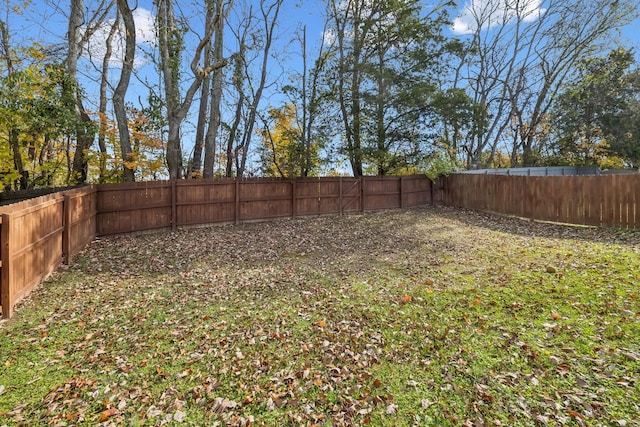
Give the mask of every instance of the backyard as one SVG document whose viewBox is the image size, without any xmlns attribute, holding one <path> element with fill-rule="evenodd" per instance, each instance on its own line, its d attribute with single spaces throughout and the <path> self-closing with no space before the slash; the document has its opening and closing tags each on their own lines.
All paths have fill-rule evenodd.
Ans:
<svg viewBox="0 0 640 427">
<path fill-rule="evenodd" d="M 483 426 L 543 425 L 640 426 L 640 232 L 564 226 L 442 207 L 432 207 L 359 215 L 314 217 L 95 239 L 68 267 L 55 273 L 19 306 L 15 319 L 0 321 L 0 425 L 296 425 Z"/>
</svg>

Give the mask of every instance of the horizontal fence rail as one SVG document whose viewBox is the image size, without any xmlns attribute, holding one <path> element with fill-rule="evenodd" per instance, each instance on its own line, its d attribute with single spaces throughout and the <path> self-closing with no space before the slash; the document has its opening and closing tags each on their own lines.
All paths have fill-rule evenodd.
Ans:
<svg viewBox="0 0 640 427">
<path fill-rule="evenodd" d="M 0 207 L 0 302 L 3 317 L 8 318 L 12 316 L 15 305 L 63 262 L 67 262 L 97 236 L 218 223 L 236 223 L 285 217 L 333 214 L 346 214 L 423 205 L 432 202 L 432 182 L 422 175 L 401 177 L 372 177 L 358 178 L 338 177 L 289 180 L 283 179 L 245 179 L 188 180 L 97 185 L 63 191 Z"/>
<path fill-rule="evenodd" d="M 435 186 L 436 199 L 447 205 L 477 210 L 489 211 L 539 220 L 585 225 L 624 228 L 640 228 L 640 174 L 583 176 L 556 176 L 552 177 L 454 174 L 442 178 Z"/>
</svg>

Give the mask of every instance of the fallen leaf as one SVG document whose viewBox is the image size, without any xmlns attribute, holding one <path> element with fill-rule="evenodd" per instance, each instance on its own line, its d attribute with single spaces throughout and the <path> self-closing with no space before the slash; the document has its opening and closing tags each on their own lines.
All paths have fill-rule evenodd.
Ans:
<svg viewBox="0 0 640 427">
<path fill-rule="evenodd" d="M 422 399 L 421 401 L 421 405 L 423 409 L 427 409 L 428 408 L 434 404 L 436 403 L 426 399 Z"/>
<path fill-rule="evenodd" d="M 102 412 L 98 420 L 98 422 L 103 422 L 107 420 L 113 416 L 117 415 L 121 412 L 117 409 L 115 408 L 111 408 Z"/>
<path fill-rule="evenodd" d="M 545 425 L 549 423 L 549 417 L 547 416 L 541 415 L 537 415 L 536 418 L 537 421 Z"/>
<path fill-rule="evenodd" d="M 575 410 L 567 409 L 567 412 L 571 417 L 576 418 L 582 418 L 582 415 L 576 411 Z"/>
<path fill-rule="evenodd" d="M 173 414 L 173 420 L 177 422 L 182 423 L 185 419 L 187 414 L 179 410 Z"/>
<path fill-rule="evenodd" d="M 154 418 L 162 414 L 162 411 L 156 407 L 154 406 L 150 406 L 146 413 L 147 418 Z"/>
</svg>

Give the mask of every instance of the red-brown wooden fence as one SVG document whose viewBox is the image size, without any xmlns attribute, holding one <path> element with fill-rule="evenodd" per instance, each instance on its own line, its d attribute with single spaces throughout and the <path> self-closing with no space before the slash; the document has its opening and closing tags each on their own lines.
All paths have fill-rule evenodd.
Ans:
<svg viewBox="0 0 640 427">
<path fill-rule="evenodd" d="M 331 214 L 345 214 L 424 205 L 439 201 L 452 206 L 489 211 L 541 220 L 610 227 L 640 228 L 640 175 L 561 176 L 547 177 L 456 174 L 440 179 L 434 186 L 425 176 L 394 177 L 281 179 L 217 180 L 193 180 L 99 185 L 65 191 L 6 206 L 0 208 L 0 303 L 4 317 L 11 317 L 15 304 L 62 262 L 67 261 L 97 235 L 104 235 L 214 223 L 233 223 L 283 217 Z"/>
<path fill-rule="evenodd" d="M 96 236 L 203 224 L 228 223 L 307 215 L 342 214 L 423 205 L 431 202 L 431 182 L 424 176 L 401 177 L 333 178 L 312 178 L 295 180 L 269 179 L 236 180 L 232 179 L 171 181 L 97 185 L 55 193 L 0 208 L 0 304 L 4 318 L 12 316 L 14 307 L 26 294 L 64 261 L 68 260 Z"/>
<path fill-rule="evenodd" d="M 294 180 L 278 179 L 245 179 L 188 180 L 99 185 L 97 204 L 97 236 L 203 224 L 228 223 L 310 215 L 345 214 L 423 205 L 431 202 L 431 182 L 424 175 L 401 177 L 377 177 L 355 178 L 340 177 L 310 178 Z"/>
<path fill-rule="evenodd" d="M 640 228 L 640 174 L 577 176 L 521 176 L 458 174 L 453 174 L 444 178 L 435 186 L 437 195 L 436 199 L 447 205 L 477 210 L 489 211 L 533 219 L 576 224 L 624 228 Z"/>
<path fill-rule="evenodd" d="M 4 317 L 11 317 L 14 305 L 56 268 L 63 260 L 67 261 L 95 237 L 95 220 L 96 190 L 92 187 L 85 187 L 40 197 L 11 205 L 5 206 L 0 209 L 2 221 L 0 232 L 0 303 Z"/>
</svg>

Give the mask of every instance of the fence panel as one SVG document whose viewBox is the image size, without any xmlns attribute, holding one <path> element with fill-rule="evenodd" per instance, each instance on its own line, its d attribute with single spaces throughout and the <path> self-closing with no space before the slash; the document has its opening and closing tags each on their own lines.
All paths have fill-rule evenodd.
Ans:
<svg viewBox="0 0 640 427">
<path fill-rule="evenodd" d="M 123 184 L 103 184 L 98 186 L 97 211 L 97 235 L 106 235 L 135 232 L 157 229 L 168 228 L 172 226 L 172 186 L 170 181 L 156 182 L 131 183 Z"/>
<path fill-rule="evenodd" d="M 64 212 L 65 218 L 64 222 L 65 226 L 63 237 L 63 253 L 65 258 L 65 262 L 69 262 L 71 258 L 96 237 L 96 219 L 97 189 L 93 186 L 64 192 Z"/>
<path fill-rule="evenodd" d="M 640 174 L 579 176 L 515 176 L 493 175 L 454 174 L 444 178 L 443 190 L 443 199 L 446 204 L 465 208 L 490 211 L 541 220 L 598 226 L 633 228 L 640 228 L 640 220 L 638 212 L 640 208 Z"/>
<path fill-rule="evenodd" d="M 34 287 L 50 274 L 63 261 L 62 238 L 64 226 L 64 197 L 59 193 L 51 195 L 38 198 L 12 205 L 3 215 L 2 228 L 2 269 L 0 282 L 3 316 L 8 317 L 12 316 L 14 306 Z"/>
<path fill-rule="evenodd" d="M 13 304 L 11 300 L 10 287 L 11 279 L 13 275 L 12 268 L 10 261 L 11 248 L 10 231 L 9 225 L 10 221 L 10 215 L 4 212 L 0 217 L 0 307 L 3 317 L 11 317 L 13 310 Z"/>
<path fill-rule="evenodd" d="M 424 175 L 405 177 L 377 177 L 355 178 L 336 177 L 295 179 L 252 179 L 240 180 L 228 179 L 172 181 L 98 185 L 97 190 L 97 216 L 96 229 L 97 235 L 104 235 L 135 232 L 181 226 L 248 221 L 305 215 L 342 214 L 423 205 L 432 202 L 431 183 Z"/>
<path fill-rule="evenodd" d="M 398 177 L 380 176 L 382 177 L 366 177 L 363 181 L 364 188 L 363 193 L 364 197 L 364 211 L 374 211 L 387 209 L 400 208 L 402 195 L 400 186 L 402 178 Z"/>
<path fill-rule="evenodd" d="M 238 217 L 239 221 L 269 219 L 293 216 L 293 202 L 292 204 L 293 193 L 291 181 L 279 180 L 248 180 L 239 182 L 239 198 Z"/>
<path fill-rule="evenodd" d="M 320 195 L 323 184 L 319 179 L 302 179 L 295 181 L 294 204 L 294 211 L 295 215 L 316 215 L 320 213 L 321 209 L 321 200 Z"/>
<path fill-rule="evenodd" d="M 349 178 L 340 178 L 341 188 L 341 198 L 342 202 L 340 208 L 340 213 L 344 214 L 363 212 L 362 187 L 362 179 L 350 177 Z"/>
<path fill-rule="evenodd" d="M 311 178 L 299 179 L 295 181 L 295 215 L 312 215 L 335 214 L 340 213 L 342 201 L 342 194 L 341 190 L 342 178 L 326 177 L 320 178 Z"/>
<path fill-rule="evenodd" d="M 236 185 L 234 179 L 224 179 L 208 180 L 193 180 L 177 181 L 176 186 L 176 222 L 177 226 L 219 223 L 227 223 L 235 221 L 235 197 Z"/>
<path fill-rule="evenodd" d="M 432 190 L 433 184 L 431 180 L 427 179 L 423 176 L 408 176 L 404 177 L 401 177 L 401 190 L 402 194 L 401 205 L 403 207 L 414 207 L 433 203 L 433 192 Z"/>
</svg>

